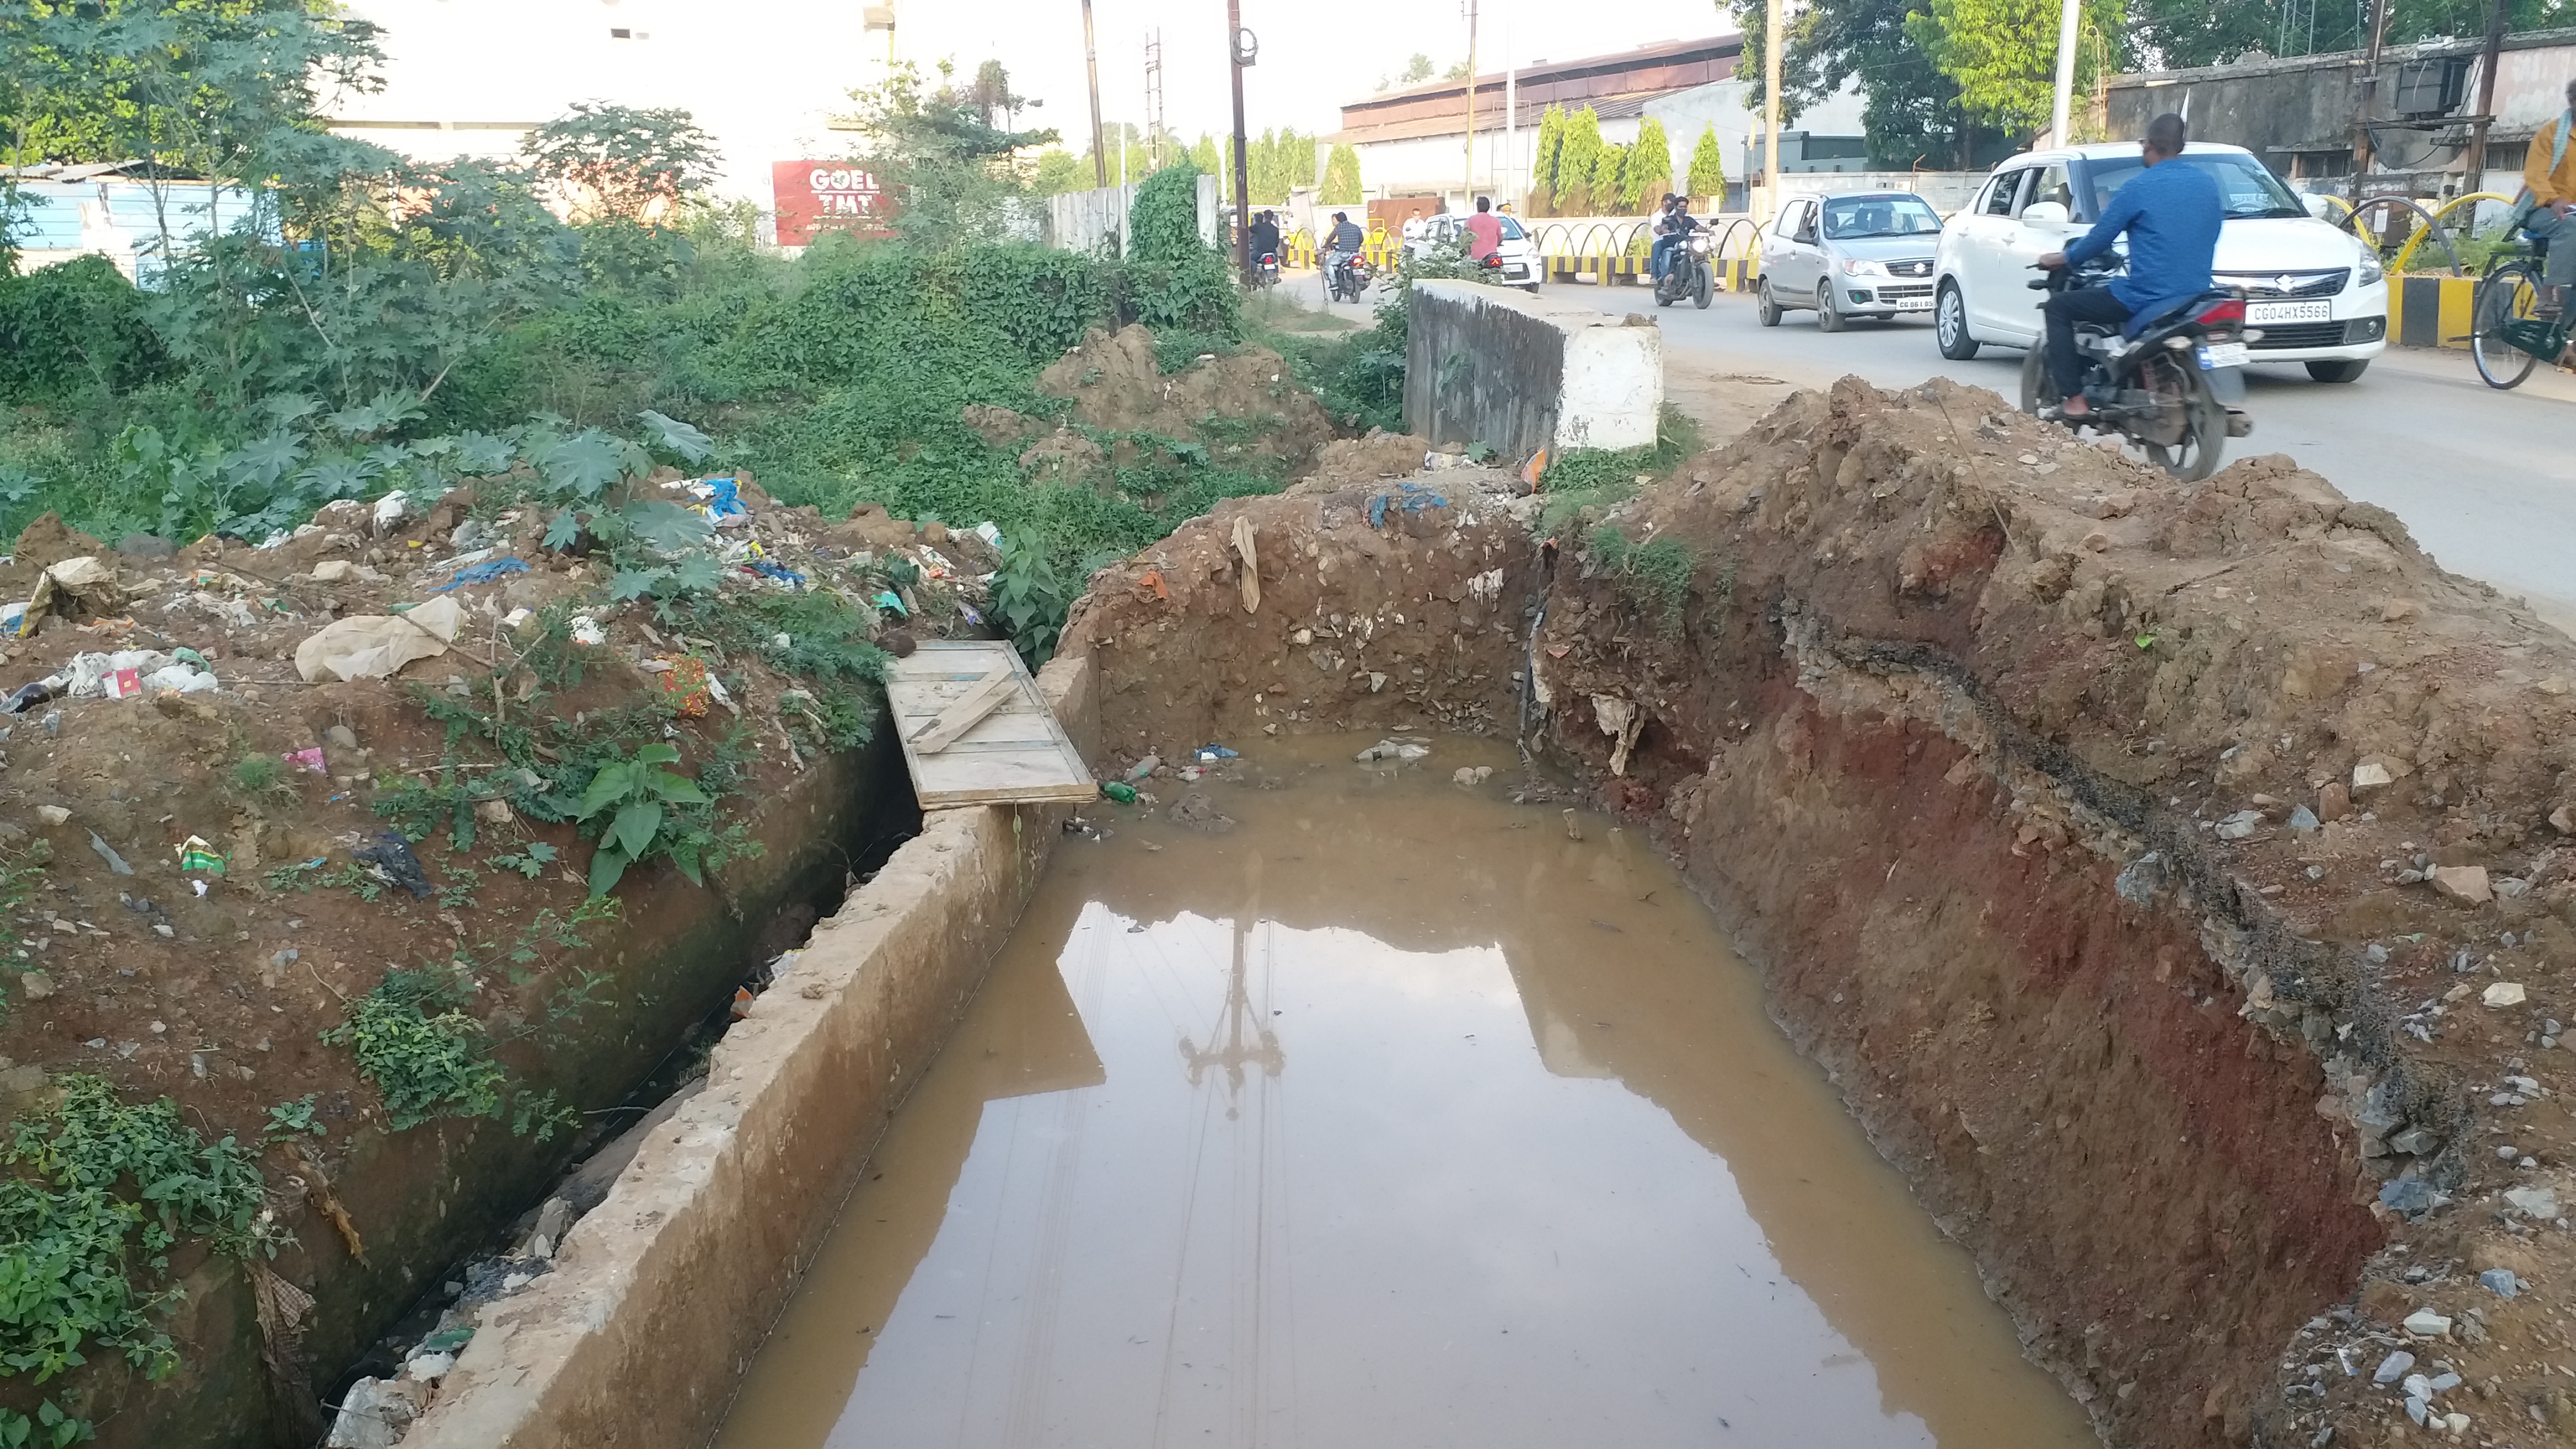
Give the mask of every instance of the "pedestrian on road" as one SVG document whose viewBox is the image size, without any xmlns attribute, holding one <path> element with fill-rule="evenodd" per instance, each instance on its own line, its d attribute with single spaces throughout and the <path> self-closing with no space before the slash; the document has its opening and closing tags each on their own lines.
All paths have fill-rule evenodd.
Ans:
<svg viewBox="0 0 2576 1449">
<path fill-rule="evenodd" d="M 1464 223 L 1467 239 L 1466 257 L 1471 262 L 1482 262 L 1498 253 L 1502 232 L 1499 219 L 1492 214 L 1490 197 L 1479 195 L 1475 200 L 1475 211 Z"/>
<path fill-rule="evenodd" d="M 2523 223 L 2524 234 L 2547 247 L 2543 281 L 2535 315 L 2552 320 L 2563 315 L 2566 287 L 2576 280 L 2576 202 L 2576 152 L 2568 144 L 2571 129 L 2576 129 L 2576 81 L 2570 81 L 2565 88 L 2568 109 L 2537 133 L 2530 141 L 2524 176 L 2530 210 Z"/>
</svg>

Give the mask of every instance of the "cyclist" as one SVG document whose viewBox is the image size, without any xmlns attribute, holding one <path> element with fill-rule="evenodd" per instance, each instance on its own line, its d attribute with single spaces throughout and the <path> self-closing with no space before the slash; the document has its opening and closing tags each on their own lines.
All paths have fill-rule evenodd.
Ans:
<svg viewBox="0 0 2576 1449">
<path fill-rule="evenodd" d="M 2567 111 L 2539 131 L 2530 142 L 2524 177 L 2529 196 L 2524 234 L 2547 247 L 2536 317 L 2553 320 L 2563 315 L 2566 287 L 2576 280 L 2576 160 L 2568 141 L 2570 129 L 2576 126 L 2576 80 L 2566 86 Z"/>
</svg>

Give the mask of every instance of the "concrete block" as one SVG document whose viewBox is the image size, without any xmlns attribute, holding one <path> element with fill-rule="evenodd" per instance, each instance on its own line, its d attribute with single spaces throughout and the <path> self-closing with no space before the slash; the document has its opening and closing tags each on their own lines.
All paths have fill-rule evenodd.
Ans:
<svg viewBox="0 0 2576 1449">
<path fill-rule="evenodd" d="M 1441 443 L 1488 446 L 1516 465 L 1543 446 L 1555 451 L 1648 447 L 1656 441 L 1663 390 L 1660 330 L 1644 312 L 1624 318 L 1581 306 L 1470 282 L 1425 280 L 1411 288 L 1405 414 L 1407 429 Z"/>
</svg>

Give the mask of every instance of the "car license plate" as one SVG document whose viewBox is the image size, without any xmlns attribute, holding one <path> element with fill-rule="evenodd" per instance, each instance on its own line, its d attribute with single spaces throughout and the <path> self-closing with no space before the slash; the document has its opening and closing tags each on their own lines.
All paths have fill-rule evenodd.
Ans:
<svg viewBox="0 0 2576 1449">
<path fill-rule="evenodd" d="M 2330 304 L 2324 301 L 2288 301 L 2266 302 L 2249 302 L 2247 309 L 2247 323 L 2254 326 L 2330 321 Z"/>
<path fill-rule="evenodd" d="M 2248 346 L 2240 343 L 2206 345 L 2199 349 L 2199 359 L 2202 370 L 2214 370 L 2227 367 L 2240 367 L 2248 365 L 2250 360 Z"/>
<path fill-rule="evenodd" d="M 1933 304 L 1933 298 L 1926 297 L 1909 297 L 1898 299 L 1896 304 L 1897 310 L 1929 310 Z"/>
</svg>

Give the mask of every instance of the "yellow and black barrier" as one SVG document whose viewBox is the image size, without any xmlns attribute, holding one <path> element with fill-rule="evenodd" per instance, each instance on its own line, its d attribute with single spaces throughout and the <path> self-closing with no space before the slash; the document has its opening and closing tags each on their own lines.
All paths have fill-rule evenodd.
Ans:
<svg viewBox="0 0 2576 1449">
<path fill-rule="evenodd" d="M 2390 278 L 2388 330 L 2390 341 L 2396 346 L 2466 348 L 2472 327 L 2475 278 L 2443 276 L 2406 276 Z"/>
</svg>

